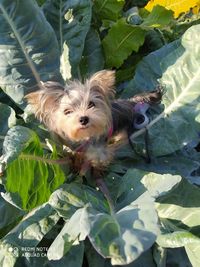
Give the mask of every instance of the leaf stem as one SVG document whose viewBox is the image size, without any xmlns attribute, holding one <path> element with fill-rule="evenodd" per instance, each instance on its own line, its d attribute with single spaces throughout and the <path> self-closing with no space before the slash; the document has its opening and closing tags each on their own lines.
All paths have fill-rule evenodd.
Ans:
<svg viewBox="0 0 200 267">
<path fill-rule="evenodd" d="M 96 181 L 96 183 L 99 188 L 104 195 L 105 197 L 108 202 L 110 210 L 112 215 L 115 214 L 115 210 L 113 201 L 110 195 L 110 193 L 103 179 L 104 178 L 97 178 Z"/>
<path fill-rule="evenodd" d="M 113 201 L 110 195 L 110 193 L 106 184 L 104 181 L 104 179 L 102 178 L 100 173 L 99 170 L 97 170 L 93 169 L 93 173 L 96 181 L 96 184 L 99 188 L 108 202 L 111 213 L 113 216 L 115 213 L 115 209 Z"/>
<path fill-rule="evenodd" d="M 21 154 L 19 157 L 19 158 L 27 160 L 32 160 L 39 161 L 49 164 L 55 164 L 64 165 L 68 163 L 69 163 L 69 158 L 65 157 L 66 158 L 56 159 L 48 159 L 43 157 L 32 155 L 25 154 Z"/>
</svg>

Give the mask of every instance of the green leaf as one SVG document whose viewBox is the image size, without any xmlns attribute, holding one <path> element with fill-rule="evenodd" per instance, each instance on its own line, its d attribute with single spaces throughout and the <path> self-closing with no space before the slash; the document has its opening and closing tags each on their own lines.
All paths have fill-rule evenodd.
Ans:
<svg viewBox="0 0 200 267">
<path fill-rule="evenodd" d="M 166 44 L 166 42 L 163 36 L 163 35 L 162 31 L 155 29 L 151 29 L 153 30 L 149 30 L 146 35 L 145 40 L 144 46 L 147 51 L 146 54 L 147 52 L 149 53 L 159 49 L 164 45 Z"/>
<path fill-rule="evenodd" d="M 84 49 L 81 60 L 80 65 L 80 70 L 82 77 L 86 77 L 104 68 L 104 59 L 101 44 L 101 42 L 98 34 L 95 30 L 91 28 L 86 37 Z"/>
<path fill-rule="evenodd" d="M 190 28 L 183 36 L 182 40 L 165 46 L 159 50 L 152 53 L 143 60 L 137 70 L 135 78 L 129 85 L 127 89 L 134 88 L 137 92 L 140 90 L 144 91 L 144 88 L 152 90 L 158 82 L 157 79 L 167 89 L 163 96 L 162 105 L 152 116 L 152 120 L 147 127 L 149 133 L 150 145 L 150 149 L 154 156 L 170 154 L 182 148 L 191 141 L 199 138 L 198 136 L 200 117 L 200 108 L 199 101 L 200 93 L 199 89 L 200 83 L 199 79 L 200 67 L 199 48 L 200 50 L 200 37 L 199 35 L 200 25 L 197 25 Z M 146 130 L 142 129 L 132 135 L 131 140 L 137 144 L 137 148 L 138 152 L 142 150 L 144 142 L 142 136 L 145 131 Z"/>
<path fill-rule="evenodd" d="M 72 184 L 64 185 L 62 187 L 52 194 L 49 202 L 61 216 L 68 220 L 57 239 L 54 242 L 49 252 L 49 257 L 52 259 L 58 259 L 68 251 L 74 242 L 84 240 L 88 236 L 90 241 L 94 247 L 102 256 L 111 258 L 112 264 L 128 264 L 140 256 L 142 252 L 143 252 L 150 248 L 154 242 L 159 231 L 156 212 L 155 211 L 153 199 L 147 191 L 134 201 L 117 212 L 111 211 L 108 209 L 108 205 L 99 192 L 84 185 Z M 55 250 L 56 246 L 60 248 L 59 251 Z M 73 215 L 70 219 L 71 213 Z"/>
<path fill-rule="evenodd" d="M 186 149 L 188 150 L 183 149 L 172 154 L 166 156 L 154 158 L 151 160 L 151 164 L 146 164 L 143 162 L 136 162 L 135 164 L 135 168 L 141 169 L 147 171 L 154 172 L 162 174 L 168 173 L 173 175 L 177 174 L 184 177 L 189 181 L 192 183 L 199 184 L 200 182 L 199 177 L 194 175 L 194 173 L 199 169 L 200 165 L 200 153 L 199 153 L 194 149 Z"/>
<path fill-rule="evenodd" d="M 193 267 L 199 267 L 200 265 L 200 240 L 198 244 L 197 243 L 187 244 L 185 247 L 186 252 Z"/>
<path fill-rule="evenodd" d="M 173 11 L 165 9 L 164 7 L 157 5 L 156 5 L 151 12 L 145 19 L 143 23 L 142 22 L 141 27 L 146 27 L 159 28 L 167 25 L 172 21 L 173 17 Z"/>
<path fill-rule="evenodd" d="M 186 250 L 188 256 L 192 264 L 192 266 L 197 267 L 199 266 L 200 260 L 199 251 L 200 253 L 200 239 L 191 233 L 186 231 L 175 231 L 175 232 L 167 234 L 159 235 L 156 241 L 160 246 L 165 247 L 175 248 L 184 246 Z"/>
<path fill-rule="evenodd" d="M 2 267 L 9 267 L 13 266 L 18 257 L 23 254 L 24 249 L 28 247 L 34 248 L 41 241 L 45 234 L 49 232 L 53 226 L 57 223 L 59 217 L 53 209 L 47 204 L 46 204 L 33 211 L 26 216 L 19 225 L 15 228 L 2 239 L 0 243 L 0 261 Z"/>
<path fill-rule="evenodd" d="M 2 196 L 0 196 L 0 213 L 3 214 L 3 215 L 0 220 L 0 238 L 1 238 L 11 230 L 19 221 L 25 213 L 25 212 L 15 207 L 6 201 L 4 200 Z"/>
<path fill-rule="evenodd" d="M 165 249 L 159 246 L 155 243 L 153 249 L 153 257 L 154 261 L 156 264 L 156 266 L 162 267 L 166 267 L 166 263 L 167 249 Z"/>
<path fill-rule="evenodd" d="M 21 126 L 17 126 L 10 129 L 4 141 L 3 148 L 3 155 L 1 159 L 1 165 L 8 164 L 3 182 L 8 193 L 4 194 L 4 198 L 10 201 L 16 205 L 26 210 L 31 209 L 47 201 L 51 193 L 63 183 L 65 179 L 65 175 L 60 167 L 54 160 L 57 157 L 56 153 L 48 156 L 53 157 L 49 159 L 44 156 L 44 152 L 37 136 L 32 130 Z"/>
<path fill-rule="evenodd" d="M 3 156 L 1 159 L 1 164 L 6 164 L 10 163 L 18 157 L 18 156 L 29 144 L 30 143 L 34 142 L 34 139 L 37 138 L 35 133 L 31 130 L 28 128 L 27 128 L 20 126 L 16 126 L 14 127 L 13 127 L 8 131 L 6 136 L 4 140 L 3 149 Z"/>
<path fill-rule="evenodd" d="M 173 249 L 167 249 L 167 263 L 169 266 L 184 267 L 193 267 L 188 259 L 187 255 L 184 248 L 175 248 Z"/>
<path fill-rule="evenodd" d="M 0 102 L 9 106 L 14 109 L 16 113 L 21 115 L 22 113 L 23 115 L 23 110 L 19 108 L 19 106 L 13 101 L 15 100 L 12 100 L 0 87 Z"/>
<path fill-rule="evenodd" d="M 8 106 L 4 104 L 0 103 L 1 116 L 0 117 L 0 133 L 1 135 L 5 135 L 7 132 L 9 128 L 13 127 L 16 123 L 16 119 L 14 110 Z"/>
<path fill-rule="evenodd" d="M 120 19 L 113 25 L 106 36 L 102 42 L 105 55 L 106 62 L 106 66 L 109 67 L 120 67 L 125 59 L 134 51 L 138 51 L 139 47 L 144 43 L 145 35 L 145 30 L 137 26 L 134 26 L 127 23 L 125 19 Z"/>
<path fill-rule="evenodd" d="M 162 27 L 167 25 L 172 20 L 173 16 L 173 12 L 165 9 L 165 8 L 158 6 L 154 8 L 154 9 L 144 21 L 141 25 L 137 26 L 128 24 L 124 18 L 120 19 L 113 25 L 104 39 L 102 43 L 103 45 L 106 61 L 106 67 L 115 67 L 119 68 L 122 64 L 128 57 L 133 51 L 138 52 L 139 47 L 143 45 L 145 37 L 146 31 L 150 30 L 154 27 Z"/>
<path fill-rule="evenodd" d="M 94 6 L 93 7 L 95 16 L 99 18 L 101 20 L 110 20 L 115 21 L 119 18 L 121 13 L 122 13 L 123 6 L 125 1 L 123 0 L 107 0 L 103 1 L 99 0 L 95 0 L 94 2 Z"/>
<path fill-rule="evenodd" d="M 0 0 L 0 10 L 1 14 L 0 19 L 0 40 L 1 44 L 0 51 L 1 56 L 0 67 L 0 74 L 1 78 L 0 87 L 17 103 L 22 105 L 22 100 L 25 94 L 34 89 L 33 86 L 41 86 L 40 81 L 44 81 L 52 79 L 60 79 L 59 68 L 59 60 L 58 45 L 52 29 L 46 20 L 43 14 L 37 5 L 35 1 L 29 0 L 18 0 L 14 1 L 10 0 Z"/>
<path fill-rule="evenodd" d="M 148 190 L 149 194 L 153 197 L 156 198 L 163 195 L 167 193 L 173 188 L 181 181 L 181 177 L 177 175 L 163 174 L 164 175 L 151 172 L 147 172 L 142 170 L 129 168 L 124 176 L 118 176 L 113 173 L 109 174 L 106 178 L 106 181 L 112 195 L 117 203 L 117 209 L 121 208 L 127 205 Z"/>
<path fill-rule="evenodd" d="M 50 198 L 49 201 L 50 204 L 59 214 L 61 216 L 68 220 L 74 213 L 77 209 L 82 208 L 89 203 L 93 203 L 93 207 L 98 210 L 101 210 L 105 212 L 109 212 L 109 207 L 101 193 L 94 189 L 88 186 L 81 184 L 75 183 L 71 183 L 69 184 L 65 184 L 53 193 Z"/>
<path fill-rule="evenodd" d="M 159 235 L 156 241 L 161 247 L 168 248 L 175 248 L 184 246 L 190 244 L 196 244 L 197 247 L 200 243 L 200 239 L 191 233 L 186 231 L 176 231 L 172 233 Z"/>
<path fill-rule="evenodd" d="M 69 251 L 73 248 L 73 243 L 77 240 L 79 244 L 79 241 L 85 240 L 85 239 L 89 233 L 89 228 L 88 226 L 85 230 L 86 222 L 83 221 L 87 219 L 86 214 L 86 208 L 84 207 L 85 208 L 78 209 L 72 216 L 69 221 L 66 222 L 61 231 L 51 245 L 48 250 L 48 259 L 51 260 L 59 260 Z"/>
<path fill-rule="evenodd" d="M 90 244 L 89 246 L 89 242 L 87 242 L 85 248 L 85 253 L 88 261 L 89 267 L 111 267 L 114 265 L 111 265 L 110 260 L 104 258 L 99 254 L 97 252 Z M 141 255 L 141 256 L 128 265 L 126 265 L 124 266 L 131 267 L 156 267 L 155 263 L 154 263 L 151 249 L 146 251 Z"/>
<path fill-rule="evenodd" d="M 160 218 L 167 219 L 176 220 L 180 225 L 185 224 L 183 225 L 190 228 L 195 227 L 199 227 L 200 223 L 200 192 L 199 188 L 189 183 L 184 179 L 182 179 L 181 183 L 168 194 L 158 199 L 157 208 L 158 214 Z"/>
<path fill-rule="evenodd" d="M 10 107 L 4 104 L 0 103 L 0 136 L 0 153 L 1 155 L 2 144 L 3 146 L 3 141 L 7 132 L 9 129 L 10 128 L 16 124 L 16 119 L 14 110 Z"/>
<path fill-rule="evenodd" d="M 90 27 L 91 17 L 91 0 L 74 1 L 52 0 L 47 0 L 43 6 L 43 10 L 47 19 L 53 28 L 56 34 L 59 44 L 61 55 L 61 71 L 64 79 L 70 78 L 71 75 L 75 78 L 80 78 L 78 67 L 81 60 L 81 57 L 83 52 L 85 39 Z M 69 72 L 71 68 L 71 74 Z"/>
<path fill-rule="evenodd" d="M 91 229 L 89 236 L 90 241 L 95 248 L 103 257 L 107 257 L 111 258 L 112 265 L 126 264 L 130 263 L 136 259 L 145 251 L 151 247 L 154 242 L 159 230 L 157 222 L 157 218 L 152 199 L 147 192 L 144 194 L 129 205 L 124 208 L 120 210 L 115 214 L 111 215 L 100 213 L 92 209 L 88 212 Z"/>
<path fill-rule="evenodd" d="M 89 266 L 87 267 L 94 267 L 92 266 L 99 267 L 110 267 L 112 266 L 110 262 L 110 260 L 103 258 L 94 248 L 88 240 L 86 240 L 85 245 L 85 253 L 88 263 Z"/>
<path fill-rule="evenodd" d="M 58 263 L 55 261 L 50 261 L 50 267 L 82 267 L 83 265 L 84 247 L 84 246 L 83 242 L 78 245 L 76 245 L 72 246 L 70 250 Z"/>
<path fill-rule="evenodd" d="M 45 2 L 47 0 L 37 0 L 38 5 L 42 6 Z"/>
</svg>

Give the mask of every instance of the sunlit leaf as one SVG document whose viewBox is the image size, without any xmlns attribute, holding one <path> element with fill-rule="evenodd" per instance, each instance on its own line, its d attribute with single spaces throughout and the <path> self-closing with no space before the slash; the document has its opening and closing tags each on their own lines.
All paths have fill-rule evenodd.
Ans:
<svg viewBox="0 0 200 267">
<path fill-rule="evenodd" d="M 54 163 L 53 158 L 57 158 L 57 155 L 50 155 L 49 159 L 45 158 L 44 152 L 41 145 L 38 137 L 35 132 L 27 128 L 19 126 L 11 128 L 5 138 L 3 145 L 3 155 L 0 162 L 2 167 L 7 164 L 7 168 L 5 172 L 3 182 L 7 191 L 3 197 L 13 202 L 24 209 L 31 209 L 47 201 L 51 193 L 60 185 L 64 182 L 65 176 L 61 168 L 58 164 Z"/>
<path fill-rule="evenodd" d="M 200 2 L 197 0 L 189 0 L 191 1 L 183 0 L 177 0 L 179 1 L 171 0 L 150 0 L 146 6 L 144 7 L 149 11 L 151 11 L 152 10 L 154 6 L 158 5 L 163 6 L 167 9 L 174 11 L 174 15 L 176 19 L 181 13 L 186 12 L 190 10 L 190 8 L 195 7 Z"/>
<path fill-rule="evenodd" d="M 54 79 L 58 80 L 60 78 L 59 69 L 59 54 L 57 41 L 54 32 L 46 20 L 43 14 L 35 2 L 31 0 L 18 0 L 14 1 L 10 0 L 2 0 L 0 3 L 0 26 L 0 54 L 1 58 L 0 65 L 0 74 L 1 78 L 0 83 L 1 88 L 18 104 L 22 104 L 24 94 L 28 93 L 36 85 L 41 86 L 40 81 L 45 81 L 50 79 Z"/>
<path fill-rule="evenodd" d="M 187 30 L 180 41 L 179 40 L 163 47 L 147 56 L 139 65 L 134 79 L 127 87 L 127 92 L 129 96 L 135 92 L 154 89 L 159 82 L 164 88 L 164 93 L 161 107 L 156 109 L 154 113 L 151 117 L 151 121 L 147 127 L 149 135 L 149 146 L 154 156 L 161 156 L 172 153 L 182 148 L 193 140 L 198 140 L 199 138 L 198 131 L 199 133 L 200 111 L 199 113 L 200 106 L 199 102 L 200 94 L 199 88 L 200 84 L 199 78 L 200 68 L 200 60 L 199 55 L 200 45 L 200 38 L 199 34 L 200 26 L 196 25 Z M 138 152 L 143 150 L 144 139 L 143 135 L 146 129 L 142 129 L 133 134 L 131 138 L 137 145 L 138 149 Z"/>
</svg>

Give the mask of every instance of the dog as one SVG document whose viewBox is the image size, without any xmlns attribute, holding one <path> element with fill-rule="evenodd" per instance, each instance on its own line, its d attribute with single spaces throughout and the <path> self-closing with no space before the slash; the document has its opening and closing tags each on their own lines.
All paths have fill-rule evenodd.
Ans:
<svg viewBox="0 0 200 267">
<path fill-rule="evenodd" d="M 149 106 L 160 103 L 162 96 L 162 90 L 159 88 L 153 91 L 137 95 L 129 99 L 114 99 L 115 95 L 115 71 L 109 70 L 102 70 L 93 75 L 83 83 L 79 81 L 70 81 L 64 86 L 56 82 L 48 81 L 43 84 L 44 89 L 30 93 L 25 97 L 32 109 L 36 117 L 47 126 L 50 131 L 57 136 L 62 144 L 73 147 L 75 143 L 75 155 L 82 155 L 83 160 L 82 165 L 84 170 L 89 165 L 96 168 L 102 168 L 108 166 L 113 159 L 115 150 L 119 143 L 124 143 L 131 134 L 139 128 L 134 126 L 144 122 L 144 114 L 139 113 L 136 105 L 145 103 Z"/>
</svg>

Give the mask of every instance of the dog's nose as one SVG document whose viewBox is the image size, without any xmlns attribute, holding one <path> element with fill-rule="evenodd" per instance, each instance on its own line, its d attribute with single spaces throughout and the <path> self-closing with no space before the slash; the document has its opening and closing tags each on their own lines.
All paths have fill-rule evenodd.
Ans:
<svg viewBox="0 0 200 267">
<path fill-rule="evenodd" d="M 89 121 L 89 117 L 85 116 L 81 116 L 83 117 L 80 117 L 79 121 L 81 124 L 82 125 L 87 125 Z"/>
</svg>

